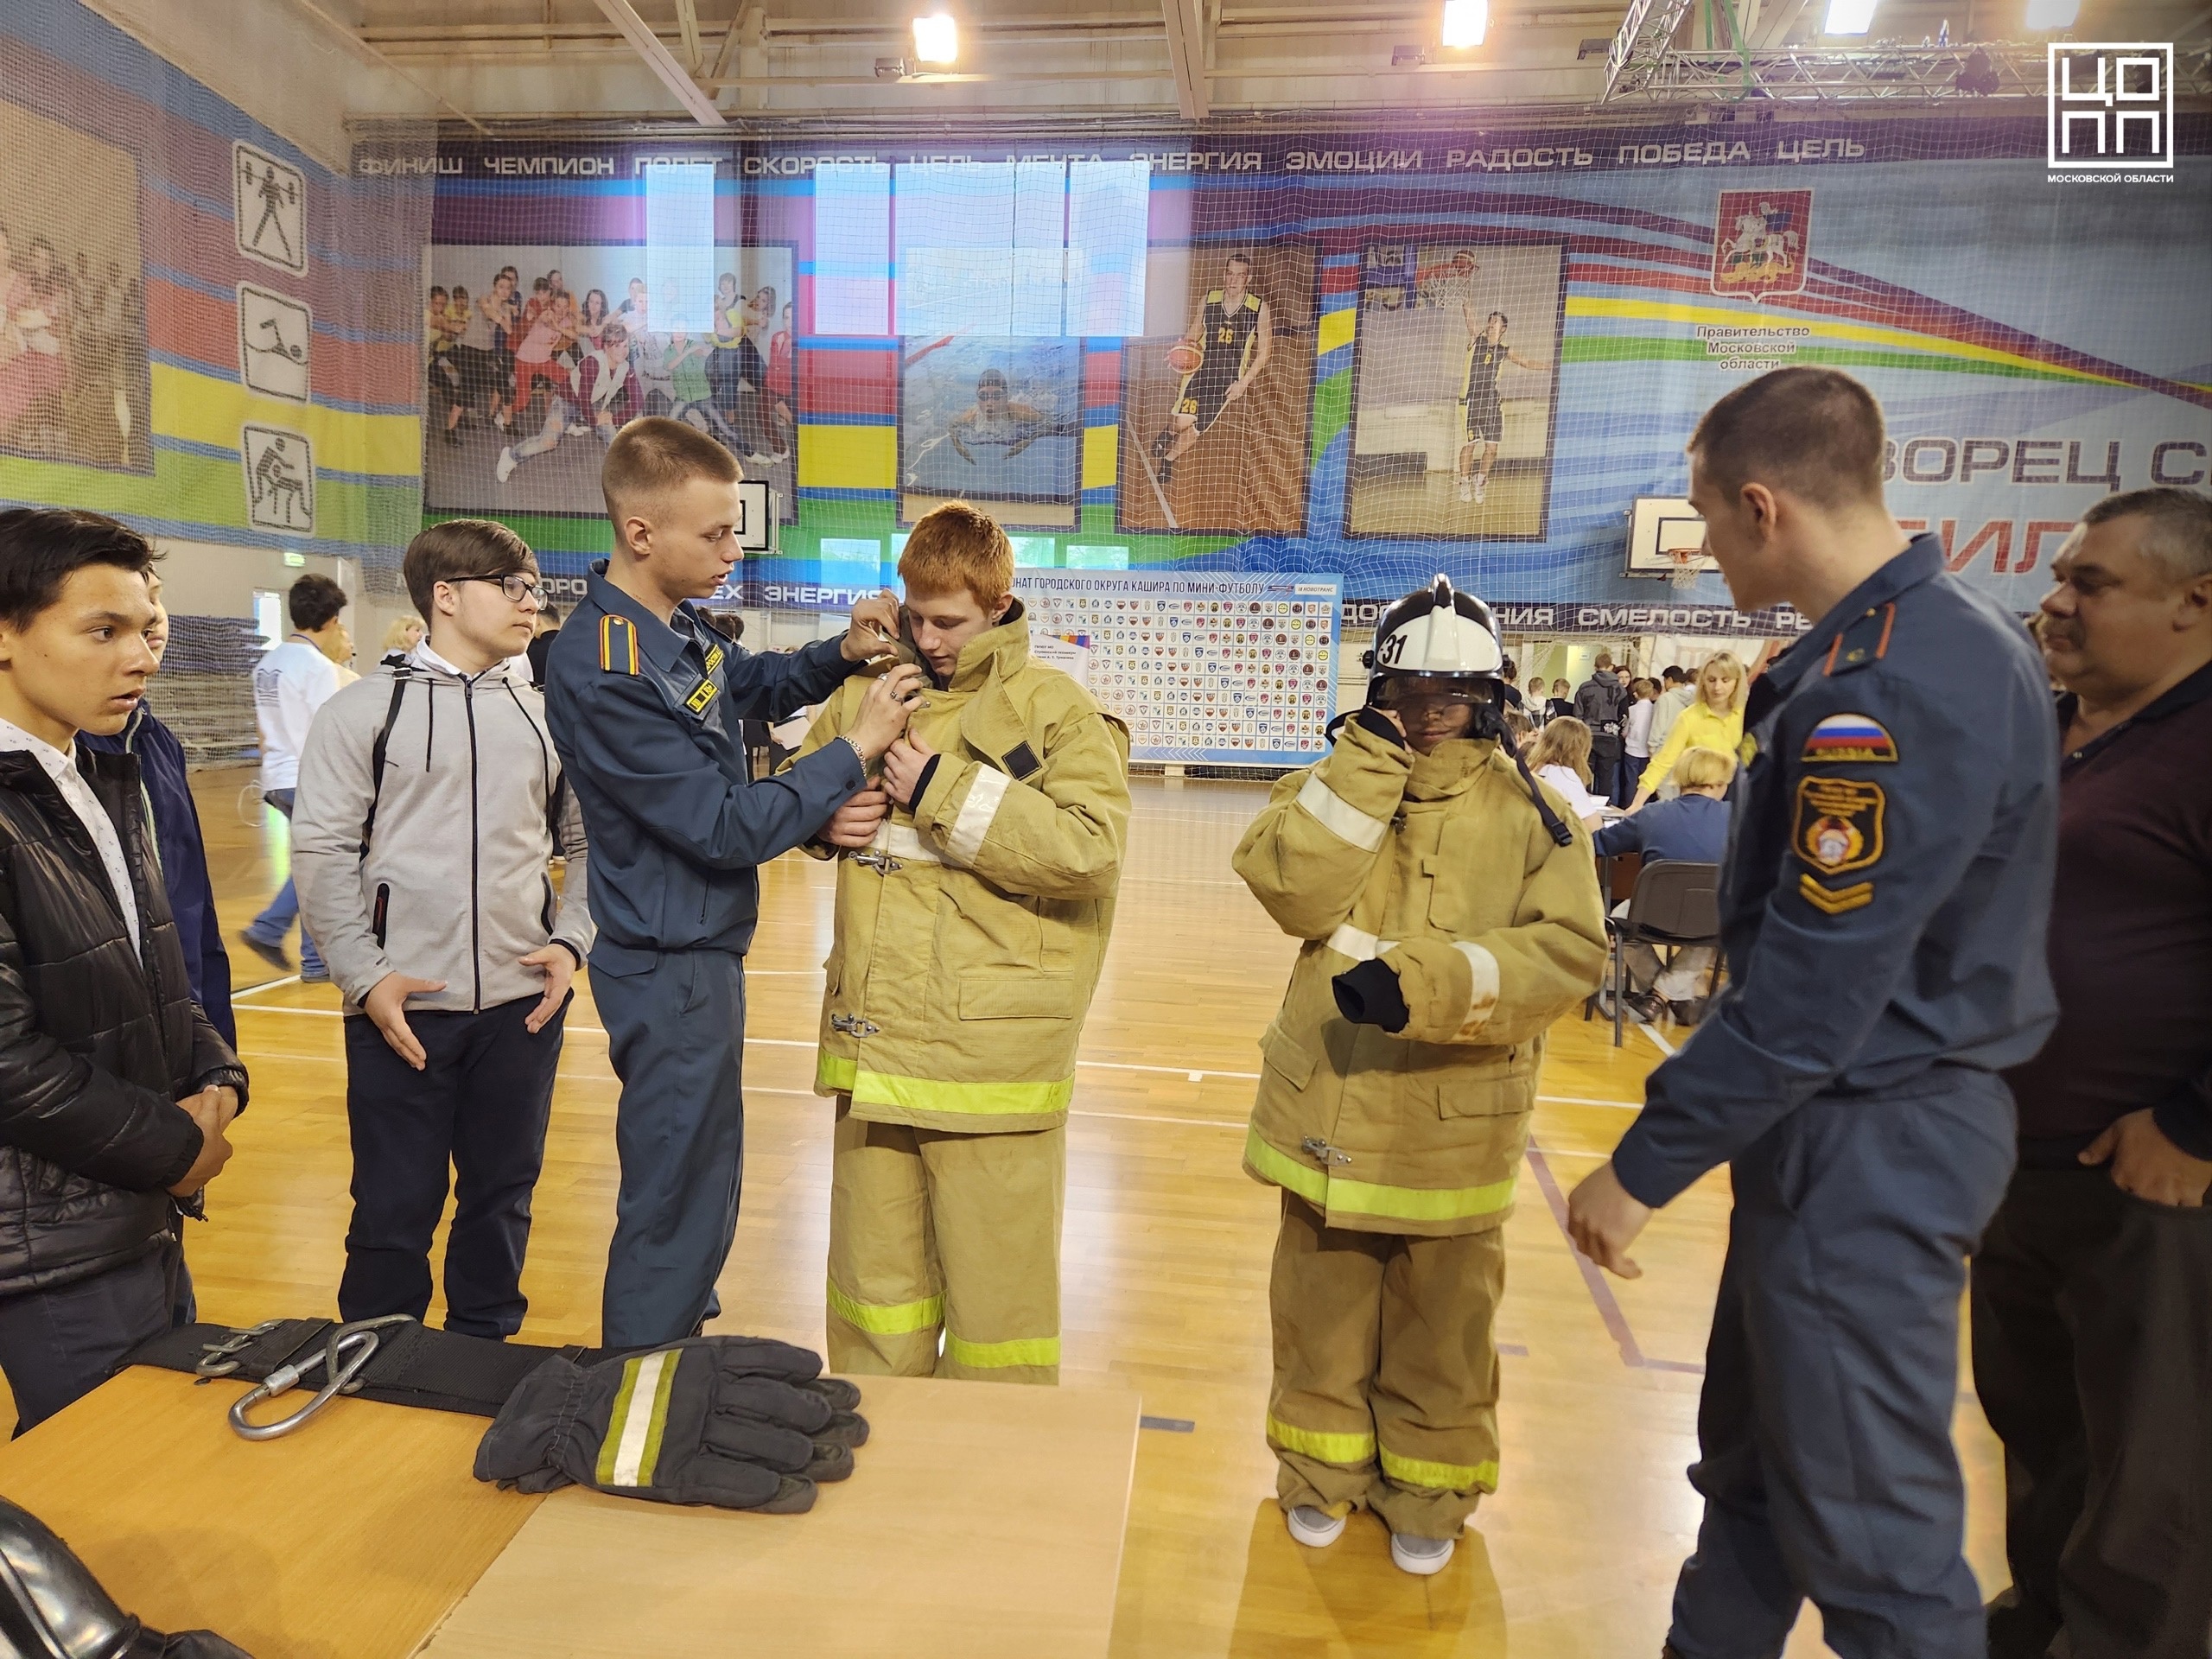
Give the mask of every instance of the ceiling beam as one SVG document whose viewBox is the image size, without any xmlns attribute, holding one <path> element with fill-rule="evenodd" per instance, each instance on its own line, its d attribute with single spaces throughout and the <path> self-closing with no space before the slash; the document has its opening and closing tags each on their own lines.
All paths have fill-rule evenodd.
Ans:
<svg viewBox="0 0 2212 1659">
<path fill-rule="evenodd" d="M 1162 0 L 1162 10 L 1179 115 L 1186 121 L 1204 121 L 1210 111 L 1203 29 L 1195 0 Z"/>
<path fill-rule="evenodd" d="M 627 0 L 595 0 L 597 6 L 690 114 L 703 127 L 727 128 L 728 121 L 707 92 L 702 89 Z M 692 32 L 696 39 L 696 18 Z"/>
<path fill-rule="evenodd" d="M 683 64 L 688 74 L 696 76 L 704 67 L 696 0 L 675 0 L 679 31 L 683 48 Z"/>
<path fill-rule="evenodd" d="M 356 35 L 352 29 L 324 10 L 315 0 L 291 0 L 292 5 L 342 40 L 359 60 L 392 73 L 481 134 L 488 137 L 490 130 L 471 115 L 454 105 L 439 92 Z"/>
</svg>

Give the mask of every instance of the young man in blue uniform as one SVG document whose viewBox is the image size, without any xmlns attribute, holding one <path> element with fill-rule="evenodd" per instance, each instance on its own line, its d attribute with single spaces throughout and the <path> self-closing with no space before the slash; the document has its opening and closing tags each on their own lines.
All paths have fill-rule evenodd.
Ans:
<svg viewBox="0 0 2212 1659">
<path fill-rule="evenodd" d="M 721 1311 L 713 1288 L 734 1236 L 742 1164 L 743 963 L 758 914 L 757 866 L 805 842 L 867 781 L 866 770 L 904 729 L 918 670 L 896 667 L 873 685 L 848 735 L 773 778 L 749 779 L 739 725 L 745 717 L 780 718 L 828 696 L 855 667 L 890 651 L 899 622 L 889 594 L 861 601 L 846 635 L 787 654 L 746 652 L 686 605 L 713 594 L 738 560 L 739 464 L 719 443 L 677 421 L 648 417 L 626 425 L 608 449 L 601 476 L 616 550 L 592 569 L 586 593 L 548 653 L 547 724 L 582 810 L 590 845 L 589 901 L 599 931 L 590 956 L 593 990 L 622 1090 L 616 1124 L 621 1188 L 603 1296 L 602 1344 L 627 1349 L 684 1338 Z"/>
<path fill-rule="evenodd" d="M 1961 1552 L 1965 1494 L 1951 1440 L 1964 1262 L 2003 1196 L 2013 1161 L 2013 1103 L 1999 1071 L 2036 1052 L 2056 1012 L 2044 950 L 2057 828 L 2055 730 L 2045 674 L 2019 622 L 1948 573 L 1936 537 L 1907 538 L 1883 505 L 1881 410 L 1863 385 L 1832 370 L 1792 367 L 1762 376 L 1715 404 L 1690 441 L 1691 494 L 1736 604 L 1747 611 L 1787 601 L 1815 623 L 1752 687 L 1745 724 L 1757 746 L 1739 792 L 1721 896 L 1722 942 L 1733 978 L 1692 1042 L 1650 1076 L 1643 1114 L 1569 1206 L 1574 1242 L 1603 1267 L 1634 1277 L 1629 1248 L 1652 1213 L 1721 1162 L 1731 1164 L 1735 1205 L 1708 1352 L 1693 1484 L 1707 1500 L 1697 1548 L 1679 1577 L 1667 1648 L 1681 1659 L 1743 1659 L 1779 1654 L 1803 1599 L 1821 1608 L 1827 1643 L 1845 1659 L 1979 1659 L 1985 1650 L 1981 1597 Z"/>
</svg>

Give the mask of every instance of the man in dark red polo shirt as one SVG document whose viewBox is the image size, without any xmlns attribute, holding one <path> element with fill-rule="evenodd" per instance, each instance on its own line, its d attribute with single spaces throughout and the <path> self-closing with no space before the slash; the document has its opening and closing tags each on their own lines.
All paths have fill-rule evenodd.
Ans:
<svg viewBox="0 0 2212 1659">
<path fill-rule="evenodd" d="M 2053 1037 L 2036 1058 L 2007 1074 L 2018 1106 L 2019 1165 L 1973 1266 L 1974 1374 L 1983 1407 L 2006 1450 L 2007 1548 L 2014 1585 L 1989 1609 L 1991 1659 L 2205 1659 L 2212 1622 L 2212 1211 L 2204 1201 L 2212 1180 L 2212 497 L 2161 487 L 2114 495 L 2093 507 L 2057 559 L 2039 631 L 2062 699 L 2061 832 L 2049 956 L 2062 1012 Z"/>
</svg>

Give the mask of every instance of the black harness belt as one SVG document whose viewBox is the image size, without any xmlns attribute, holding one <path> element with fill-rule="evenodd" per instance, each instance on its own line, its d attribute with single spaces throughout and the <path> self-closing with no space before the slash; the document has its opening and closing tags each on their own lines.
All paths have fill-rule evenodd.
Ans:
<svg viewBox="0 0 2212 1659">
<path fill-rule="evenodd" d="M 333 1338 L 373 1329 L 376 1346 L 336 1392 L 383 1402 L 493 1418 L 527 1375 L 554 1357 L 587 1366 L 601 1357 L 600 1351 L 579 1346 L 556 1348 L 485 1339 L 425 1327 L 410 1319 L 382 1325 L 365 1321 L 351 1327 L 325 1318 L 276 1320 L 243 1329 L 206 1324 L 188 1325 L 154 1338 L 124 1357 L 123 1365 L 149 1365 L 192 1374 L 206 1380 L 226 1376 L 261 1383 L 289 1369 L 295 1380 L 328 1385 L 329 1376 L 315 1375 L 327 1367 Z"/>
</svg>

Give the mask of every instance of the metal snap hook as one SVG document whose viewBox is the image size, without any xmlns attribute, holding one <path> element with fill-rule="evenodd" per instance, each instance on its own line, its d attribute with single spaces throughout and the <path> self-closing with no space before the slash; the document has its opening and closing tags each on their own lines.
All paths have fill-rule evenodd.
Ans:
<svg viewBox="0 0 2212 1659">
<path fill-rule="evenodd" d="M 231 1406 L 227 1418 L 233 1431 L 249 1441 L 268 1441 L 296 1432 L 341 1392 L 347 1391 L 380 1345 L 382 1328 L 415 1323 L 410 1315 L 391 1315 L 334 1327 L 322 1348 L 304 1359 L 280 1366 Z M 260 1425 L 249 1421 L 246 1414 L 254 1405 L 287 1392 L 319 1367 L 327 1370 L 329 1378 L 308 1402 L 284 1417 Z"/>
</svg>

